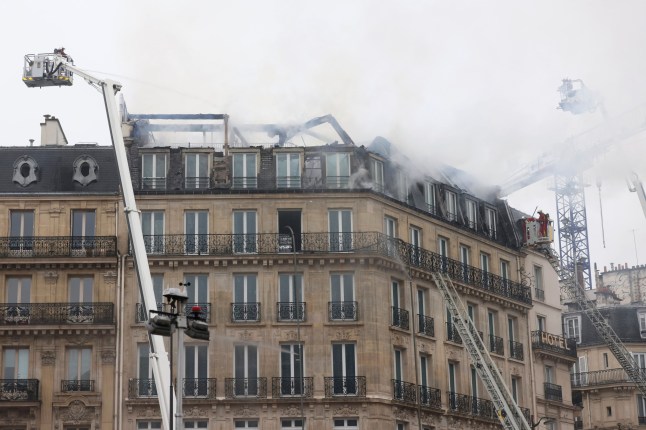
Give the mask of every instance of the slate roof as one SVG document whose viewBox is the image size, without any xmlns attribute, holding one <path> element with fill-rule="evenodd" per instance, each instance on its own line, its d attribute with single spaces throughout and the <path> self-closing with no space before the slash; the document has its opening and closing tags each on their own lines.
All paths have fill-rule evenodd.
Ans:
<svg viewBox="0 0 646 430">
<path fill-rule="evenodd" d="M 119 176 L 113 148 L 110 146 L 78 145 L 59 146 L 7 147 L 0 147 L 0 195 L 52 193 L 111 194 L 117 194 L 119 190 Z M 14 169 L 14 164 L 21 156 L 28 156 L 34 159 L 38 165 L 38 181 L 24 187 L 13 181 Z M 84 186 L 73 180 L 74 171 L 73 166 L 75 159 L 84 155 L 92 157 L 98 165 L 98 180 Z"/>
</svg>

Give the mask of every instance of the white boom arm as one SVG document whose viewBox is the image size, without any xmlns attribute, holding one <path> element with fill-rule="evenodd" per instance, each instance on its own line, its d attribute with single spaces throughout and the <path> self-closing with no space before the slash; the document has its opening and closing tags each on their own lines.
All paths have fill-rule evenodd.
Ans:
<svg viewBox="0 0 646 430">
<path fill-rule="evenodd" d="M 632 192 L 636 192 L 637 194 L 645 216 L 646 216 L 646 193 L 643 185 L 637 174 L 634 171 L 629 178 L 629 190 Z"/>
<path fill-rule="evenodd" d="M 140 217 L 136 205 L 121 126 L 116 97 L 116 93 L 121 89 L 121 84 L 111 80 L 99 79 L 69 63 L 63 56 L 55 55 L 55 64 L 71 71 L 102 91 L 113 145 L 119 173 L 124 205 L 134 257 L 134 263 L 144 304 L 146 315 L 152 310 L 157 309 L 147 255 L 145 248 Z M 171 378 L 169 360 L 162 337 L 149 334 L 151 364 L 158 396 L 162 420 L 165 430 L 169 430 L 171 425 L 169 411 L 171 404 L 176 406 L 175 395 L 170 389 Z M 175 416 L 174 409 L 171 414 Z"/>
</svg>

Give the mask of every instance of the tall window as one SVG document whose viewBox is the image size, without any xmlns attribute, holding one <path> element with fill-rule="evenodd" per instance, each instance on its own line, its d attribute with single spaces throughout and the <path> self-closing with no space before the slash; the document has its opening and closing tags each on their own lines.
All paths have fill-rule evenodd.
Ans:
<svg viewBox="0 0 646 430">
<path fill-rule="evenodd" d="M 94 241 L 96 223 L 94 210 L 72 210 L 72 250 L 81 250 L 85 253 L 85 250 L 93 247 Z"/>
<path fill-rule="evenodd" d="M 332 345 L 333 385 L 333 393 L 339 395 L 354 395 L 358 394 L 358 388 L 356 376 L 356 365 L 355 344 L 351 343 L 336 343 Z"/>
<path fill-rule="evenodd" d="M 142 154 L 142 189 L 166 189 L 167 165 L 167 158 L 166 154 L 156 153 Z"/>
<path fill-rule="evenodd" d="M 417 288 L 418 326 L 418 331 L 423 334 L 434 336 L 434 332 L 433 321 L 428 314 L 427 309 L 427 290 L 423 288 Z"/>
<path fill-rule="evenodd" d="M 538 330 L 542 331 L 546 331 L 546 317 L 541 315 L 537 315 L 537 322 Z"/>
<path fill-rule="evenodd" d="M 396 246 L 393 239 L 397 238 L 397 232 L 396 219 L 386 216 L 384 219 L 384 232 L 386 236 L 387 244 L 387 249 L 388 255 L 394 256 L 396 252 Z"/>
<path fill-rule="evenodd" d="M 470 368 L 470 383 L 471 395 L 474 399 L 478 397 L 478 377 L 476 369 L 473 365 Z M 475 406 L 477 411 L 477 402 L 474 402 L 474 406 Z"/>
<path fill-rule="evenodd" d="M 164 253 L 164 211 L 141 211 L 142 230 L 144 237 L 144 241 L 147 253 L 152 254 Z"/>
<path fill-rule="evenodd" d="M 184 284 L 191 284 L 185 286 L 188 297 L 188 303 L 193 303 L 203 305 L 208 303 L 208 274 L 184 274 Z"/>
<path fill-rule="evenodd" d="M 460 253 L 461 273 L 461 277 L 464 282 L 469 282 L 469 276 L 470 254 L 470 248 L 464 245 L 460 245 Z"/>
<path fill-rule="evenodd" d="M 304 320 L 304 307 L 302 274 L 279 274 L 279 292 L 278 315 L 279 321 L 289 321 Z"/>
<path fill-rule="evenodd" d="M 256 153 L 235 153 L 233 156 L 233 188 L 257 188 L 257 170 Z"/>
<path fill-rule="evenodd" d="M 384 192 L 384 166 L 382 161 L 372 158 L 371 157 L 370 164 L 370 172 L 372 177 L 373 187 L 374 190 L 381 193 Z"/>
<path fill-rule="evenodd" d="M 348 320 L 356 320 L 357 316 L 356 311 L 356 302 L 354 297 L 353 274 L 349 273 L 336 273 L 330 275 L 331 294 L 330 311 L 330 319 L 339 321 Z"/>
<path fill-rule="evenodd" d="M 154 380 L 152 368 L 150 365 L 150 351 L 148 343 L 142 343 L 138 345 L 138 397 L 148 397 L 157 396 L 156 386 Z"/>
<path fill-rule="evenodd" d="M 403 373 L 403 368 L 402 370 L 403 362 L 403 351 L 400 349 L 394 349 L 394 360 L 393 379 L 395 380 L 394 387 L 394 398 L 400 400 L 404 399 Z"/>
<path fill-rule="evenodd" d="M 512 376 L 511 379 L 511 392 L 513 400 L 518 404 L 520 403 L 519 396 L 520 390 L 519 392 L 520 384 L 520 378 L 516 376 Z"/>
<path fill-rule="evenodd" d="M 398 188 L 399 200 L 410 205 L 411 201 L 410 190 L 410 186 L 409 179 L 405 171 L 400 170 L 398 173 Z"/>
<path fill-rule="evenodd" d="M 70 303 L 89 303 L 93 301 L 93 277 L 88 276 L 84 277 L 70 277 L 69 282 L 68 298 Z"/>
<path fill-rule="evenodd" d="M 427 206 L 427 211 L 432 214 L 436 214 L 437 207 L 435 189 L 435 184 L 428 182 L 424 182 L 424 194 L 425 202 Z"/>
<path fill-rule="evenodd" d="M 202 254 L 208 252 L 208 211 L 186 211 L 184 215 L 185 220 L 186 254 Z"/>
<path fill-rule="evenodd" d="M 328 211 L 328 217 L 330 240 L 330 252 L 350 251 L 352 248 L 352 214 L 351 210 L 334 209 Z"/>
<path fill-rule="evenodd" d="M 257 217 L 255 211 L 233 211 L 234 252 L 239 253 L 254 253 L 257 251 L 256 240 L 257 228 L 256 221 Z"/>
<path fill-rule="evenodd" d="M 67 350 L 67 384 L 66 382 L 67 391 L 89 391 L 92 389 L 91 384 L 91 366 L 92 352 L 91 348 L 71 348 Z"/>
<path fill-rule="evenodd" d="M 234 276 L 234 301 L 232 311 L 232 319 L 234 322 L 249 321 L 260 321 L 260 305 L 257 301 L 257 274 L 238 274 Z"/>
<path fill-rule="evenodd" d="M 234 392 L 236 396 L 257 396 L 259 388 L 258 383 L 258 355 L 257 346 L 253 345 L 235 345 L 234 350 Z"/>
<path fill-rule="evenodd" d="M 448 365 L 448 377 L 449 399 L 449 405 L 451 409 L 457 409 L 457 395 L 456 397 L 457 389 L 457 363 L 449 362 Z"/>
<path fill-rule="evenodd" d="M 483 286 L 484 288 L 488 288 L 490 284 L 490 278 L 489 274 L 490 270 L 490 258 L 488 254 L 482 253 L 480 255 L 480 267 L 483 273 L 482 280 Z"/>
<path fill-rule="evenodd" d="M 587 385 L 588 381 L 588 375 L 587 356 L 581 356 L 576 360 L 571 369 L 572 377 L 572 381 L 573 385 Z M 550 383 L 554 382 L 553 368 L 550 367 L 549 371 L 550 375 L 548 381 L 548 370 L 546 365 L 545 375 L 546 381 Z"/>
<path fill-rule="evenodd" d="M 422 239 L 421 238 L 422 230 L 417 227 L 411 226 L 409 230 L 410 241 L 411 249 L 411 262 L 415 265 L 420 265 Z"/>
<path fill-rule="evenodd" d="M 209 183 L 208 160 L 209 155 L 205 153 L 187 153 L 185 157 L 185 188 L 189 189 L 192 188 L 209 188 Z"/>
<path fill-rule="evenodd" d="M 485 222 L 488 232 L 489 237 L 493 239 L 497 239 L 497 215 L 495 210 L 490 208 L 485 208 Z"/>
<path fill-rule="evenodd" d="M 21 253 L 25 251 L 30 252 L 33 248 L 34 224 L 34 211 L 16 210 L 10 210 L 10 230 L 9 234 L 10 238 L 9 246 L 11 251 L 14 253 Z"/>
<path fill-rule="evenodd" d="M 350 153 L 333 153 L 331 154 L 326 154 L 326 184 L 328 188 L 346 188 L 348 185 L 350 174 Z"/>
<path fill-rule="evenodd" d="M 500 275 L 503 280 L 504 285 L 508 285 L 509 275 L 509 262 L 504 260 L 500 260 Z"/>
<path fill-rule="evenodd" d="M 465 202 L 468 227 L 475 230 L 477 227 L 477 205 L 475 201 L 466 198 Z"/>
<path fill-rule="evenodd" d="M 581 343 L 580 320 L 580 316 L 575 316 L 569 317 L 564 318 L 564 333 L 567 338 L 575 338 L 577 343 Z"/>
<path fill-rule="evenodd" d="M 445 216 L 448 221 L 457 221 L 457 197 L 455 193 L 449 190 L 445 191 L 446 207 L 446 212 Z"/>
<path fill-rule="evenodd" d="M 300 153 L 280 153 L 276 155 L 276 188 L 301 188 L 301 182 Z"/>
<path fill-rule="evenodd" d="M 490 337 L 496 336 L 497 330 L 496 328 L 497 324 L 497 313 L 494 311 L 488 310 L 487 315 L 487 320 L 489 333 Z"/>
<path fill-rule="evenodd" d="M 398 281 L 391 281 L 391 292 L 392 314 L 392 325 L 406 330 L 410 327 L 409 326 L 408 311 L 401 309 L 402 292 Z"/>
<path fill-rule="evenodd" d="M 31 277 L 8 277 L 6 281 L 6 295 L 7 303 L 17 304 L 24 303 L 30 303 Z"/>
<path fill-rule="evenodd" d="M 3 379 L 28 379 L 29 361 L 29 348 L 5 348 L 3 352 Z"/>
<path fill-rule="evenodd" d="M 546 365 L 544 369 L 545 370 L 544 375 L 545 373 L 545 382 L 550 384 L 555 382 L 554 368 L 552 366 Z"/>
<path fill-rule="evenodd" d="M 208 345 L 185 345 L 185 363 L 184 396 L 189 397 L 204 397 L 208 395 Z"/>
<path fill-rule="evenodd" d="M 304 360 L 302 344 L 283 344 L 281 347 L 281 353 L 280 357 L 281 363 L 281 379 L 280 388 L 282 396 L 298 395 L 299 396 L 304 393 L 304 385 L 303 374 L 301 373 L 302 367 L 301 360 Z"/>
<path fill-rule="evenodd" d="M 439 236 L 438 241 L 438 254 L 440 255 L 441 265 L 441 271 L 445 273 L 448 269 L 448 239 Z"/>
<path fill-rule="evenodd" d="M 646 338 L 646 312 L 638 312 L 638 319 L 640 330 L 640 334 L 642 338 Z"/>
</svg>

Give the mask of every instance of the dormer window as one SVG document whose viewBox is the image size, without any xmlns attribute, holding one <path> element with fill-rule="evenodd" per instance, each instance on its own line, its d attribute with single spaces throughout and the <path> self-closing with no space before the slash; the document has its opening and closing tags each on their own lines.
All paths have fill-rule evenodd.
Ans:
<svg viewBox="0 0 646 430">
<path fill-rule="evenodd" d="M 346 153 L 334 153 L 326 155 L 326 184 L 328 188 L 347 188 L 348 186 L 350 174 L 350 154 Z"/>
<path fill-rule="evenodd" d="M 455 193 L 447 190 L 445 193 L 446 205 L 446 212 L 445 216 L 448 221 L 457 221 L 457 197 Z"/>
<path fill-rule="evenodd" d="M 638 318 L 641 338 L 644 339 L 646 338 L 646 310 L 642 310 L 638 312 Z"/>
<path fill-rule="evenodd" d="M 232 184 L 234 188 L 257 188 L 257 157 L 256 153 L 235 153 L 233 156 L 233 168 L 232 173 L 233 179 Z"/>
<path fill-rule="evenodd" d="M 142 189 L 148 190 L 151 189 L 157 189 L 166 190 L 167 165 L 167 158 L 165 153 L 148 153 L 142 155 Z"/>
<path fill-rule="evenodd" d="M 14 163 L 13 170 L 13 182 L 25 187 L 38 180 L 38 173 L 39 167 L 35 160 L 32 157 L 26 156 L 19 157 Z"/>
<path fill-rule="evenodd" d="M 188 153 L 185 157 L 185 189 L 201 189 L 209 187 L 209 179 L 208 162 L 209 155 L 205 153 Z"/>
<path fill-rule="evenodd" d="M 466 202 L 466 212 L 468 227 L 475 230 L 477 226 L 477 205 L 474 200 L 466 199 L 465 204 Z"/>
<path fill-rule="evenodd" d="M 495 210 L 491 208 L 485 208 L 485 220 L 486 226 L 488 230 L 488 234 L 490 238 L 495 239 L 497 238 L 497 214 Z"/>
<path fill-rule="evenodd" d="M 74 161 L 73 166 L 74 173 L 73 176 L 73 181 L 77 182 L 83 186 L 86 186 L 93 182 L 98 181 L 98 165 L 96 161 L 92 156 L 84 155 L 79 157 Z"/>
</svg>

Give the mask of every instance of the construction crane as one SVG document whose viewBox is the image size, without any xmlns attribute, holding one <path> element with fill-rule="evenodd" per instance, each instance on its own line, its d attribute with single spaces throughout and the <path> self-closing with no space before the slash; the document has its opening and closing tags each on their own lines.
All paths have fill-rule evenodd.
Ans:
<svg viewBox="0 0 646 430">
<path fill-rule="evenodd" d="M 39 88 L 53 86 L 71 86 L 75 75 L 79 76 L 102 93 L 119 173 L 125 211 L 134 258 L 135 267 L 146 313 L 157 308 L 141 225 L 140 217 L 136 205 L 121 126 L 116 97 L 121 88 L 121 84 L 111 80 L 97 78 L 75 66 L 71 57 L 65 52 L 63 47 L 51 53 L 25 55 L 22 81 L 30 88 Z M 169 360 L 162 337 L 149 334 L 151 365 L 159 401 L 162 422 L 165 430 L 173 429 L 171 415 L 175 416 L 175 395 L 170 388 L 171 380 Z"/>
<path fill-rule="evenodd" d="M 565 293 L 591 321 L 595 329 L 641 393 L 646 396 L 646 379 L 632 355 L 626 348 L 593 302 L 586 297 L 586 291 L 591 289 L 589 251 L 584 190 L 585 185 L 580 178 L 580 172 L 591 164 L 595 157 L 603 153 L 616 143 L 643 132 L 646 128 L 646 114 L 641 107 L 614 118 L 608 118 L 604 110 L 605 126 L 589 131 L 567 141 L 562 147 L 563 151 L 555 151 L 540 158 L 537 162 L 518 172 L 501 187 L 501 195 L 507 195 L 550 175 L 556 175 L 555 185 L 560 258 L 553 253 L 550 240 L 528 241 L 525 234 L 525 245 L 537 248 L 544 253 L 558 275 Z M 580 80 L 565 79 L 559 90 L 561 94 L 560 109 L 574 113 L 590 112 L 603 105 L 583 84 Z M 525 231 L 529 231 L 529 225 L 536 220 L 529 219 L 525 221 Z"/>
</svg>

